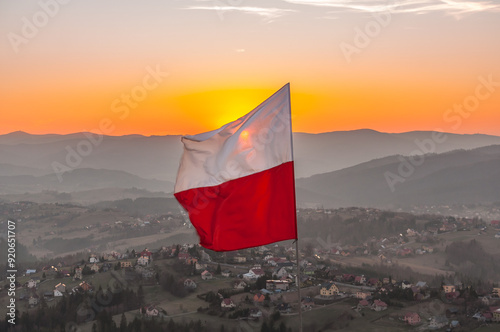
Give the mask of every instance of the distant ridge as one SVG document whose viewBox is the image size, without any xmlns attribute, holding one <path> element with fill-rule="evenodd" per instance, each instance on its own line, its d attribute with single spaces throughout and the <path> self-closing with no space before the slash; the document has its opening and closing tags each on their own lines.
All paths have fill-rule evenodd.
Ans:
<svg viewBox="0 0 500 332">
<path fill-rule="evenodd" d="M 299 203 L 304 204 L 314 202 L 330 207 L 364 206 L 394 209 L 402 207 L 406 208 L 415 205 L 446 205 L 493 202 L 500 201 L 500 145 L 495 145 L 469 150 L 457 150 L 440 154 L 434 154 L 426 155 L 423 163 L 409 172 L 407 167 L 400 171 L 402 160 L 410 160 L 399 156 L 391 156 L 378 159 L 340 170 L 297 180 L 297 189 Z M 403 180 L 393 182 L 393 191 L 386 177 L 389 173 Z"/>
<path fill-rule="evenodd" d="M 86 133 L 34 135 L 19 131 L 0 136 L 0 164 L 7 164 L 38 169 L 46 174 L 54 173 L 53 162 L 67 165 L 68 149 L 76 151 L 77 145 L 91 143 L 91 152 L 81 158 L 81 162 L 69 168 L 86 168 L 119 170 L 145 178 L 174 182 L 183 148 L 178 135 L 160 135 L 146 136 L 140 135 L 104 136 L 102 140 L 96 135 L 91 136 L 97 142 L 92 142 Z M 294 152 L 297 177 L 304 177 L 338 170 L 391 155 L 408 155 L 417 150 L 416 140 L 429 140 L 432 136 L 432 131 L 415 131 L 403 133 L 385 133 L 369 129 L 360 129 L 351 131 L 338 131 L 316 134 L 294 133 Z M 500 137 L 480 134 L 445 134 L 447 138 L 445 142 L 436 144 L 436 154 L 459 149 L 471 149 L 500 143 Z M 26 169 L 26 175 L 40 175 L 36 172 L 30 172 Z"/>
</svg>

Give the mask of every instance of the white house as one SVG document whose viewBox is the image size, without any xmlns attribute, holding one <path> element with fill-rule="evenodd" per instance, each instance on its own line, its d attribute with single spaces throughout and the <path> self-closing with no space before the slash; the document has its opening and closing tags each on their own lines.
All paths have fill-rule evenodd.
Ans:
<svg viewBox="0 0 500 332">
<path fill-rule="evenodd" d="M 209 280 L 213 278 L 212 272 L 211 274 L 208 270 L 205 270 L 205 271 L 201 273 L 201 278 L 204 280 Z"/>
<path fill-rule="evenodd" d="M 233 287 L 235 289 L 243 289 L 248 285 L 245 282 L 241 280 L 242 281 L 238 281 L 234 282 Z"/>
<path fill-rule="evenodd" d="M 231 310 L 235 308 L 236 308 L 236 306 L 232 300 L 233 299 L 227 298 L 226 298 L 222 300 L 221 305 L 221 309 L 226 310 Z"/>
<path fill-rule="evenodd" d="M 97 256 L 93 255 L 89 258 L 89 262 L 92 264 L 97 263 L 99 263 L 99 258 Z"/>
<path fill-rule="evenodd" d="M 196 289 L 197 287 L 196 283 L 192 280 L 190 279 L 186 279 L 184 282 L 184 287 L 190 289 Z"/>
<path fill-rule="evenodd" d="M 159 315 L 159 313 L 158 309 L 153 306 L 148 306 L 150 307 L 145 308 L 145 314 L 149 317 L 154 317 Z"/>
<path fill-rule="evenodd" d="M 289 271 L 284 267 L 279 267 L 281 268 L 277 268 L 273 273 L 273 277 L 277 279 L 282 279 L 280 278 L 287 277 L 289 275 Z"/>
<path fill-rule="evenodd" d="M 257 280 L 257 279 L 265 274 L 264 270 L 259 266 L 258 265 L 249 270 L 249 272 L 243 275 L 243 278 L 247 280 Z"/>
<path fill-rule="evenodd" d="M 27 283 L 27 287 L 30 288 L 35 288 L 37 285 L 36 281 L 32 279 L 30 279 Z"/>
<path fill-rule="evenodd" d="M 66 290 L 66 285 L 62 283 L 60 283 L 56 285 L 55 288 L 56 289 L 62 293 L 64 293 Z"/>
<path fill-rule="evenodd" d="M 147 256 L 142 256 L 137 259 L 137 264 L 142 265 L 140 266 L 145 266 L 149 264 L 149 257 Z"/>
</svg>

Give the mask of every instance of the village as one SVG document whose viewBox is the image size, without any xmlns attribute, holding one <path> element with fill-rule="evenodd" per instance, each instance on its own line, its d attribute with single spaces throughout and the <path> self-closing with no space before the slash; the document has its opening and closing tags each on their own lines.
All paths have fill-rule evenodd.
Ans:
<svg viewBox="0 0 500 332">
<path fill-rule="evenodd" d="M 26 266 L 17 280 L 18 311 L 35 314 L 44 308 L 58 309 L 66 301 L 77 301 L 79 311 L 67 313 L 85 331 L 90 331 L 102 312 L 110 313 L 117 326 L 122 321 L 149 320 L 200 321 L 209 326 L 220 324 L 235 328 L 244 324 L 282 324 L 290 327 L 295 326 L 299 310 L 297 289 L 300 281 L 301 294 L 300 309 L 303 313 L 305 324 L 313 329 L 336 330 L 350 326 L 354 328 L 379 327 L 386 331 L 434 329 L 465 331 L 480 327 L 494 326 L 500 322 L 500 286 L 494 277 L 490 280 L 474 278 L 469 274 L 436 269 L 428 271 L 418 268 L 445 258 L 455 265 L 447 249 L 458 237 L 487 245 L 499 242 L 500 221 L 494 220 L 389 212 L 376 209 L 360 208 L 331 209 L 298 209 L 300 240 L 300 274 L 298 273 L 295 246 L 291 241 L 231 252 L 214 252 L 191 243 L 161 245 L 157 247 L 114 249 L 109 246 L 90 246 L 81 251 L 39 260 Z M 54 242 L 65 232 L 95 232 L 103 235 L 115 233 L 142 236 L 152 233 L 167 233 L 190 228 L 182 212 L 162 214 L 145 214 L 138 217 L 114 216 L 115 222 L 105 221 L 85 224 L 77 231 L 72 224 L 54 228 L 59 234 L 47 235 L 51 240 L 33 238 L 32 249 Z M 34 205 L 21 205 L 18 212 L 25 224 L 30 226 Z M 0 303 L 5 301 L 7 284 L 3 282 Z M 315 325 L 320 316 L 323 326 Z M 53 212 L 43 212 L 53 219 Z M 30 216 L 22 215 L 28 209 Z"/>
<path fill-rule="evenodd" d="M 96 294 L 103 284 L 95 281 L 97 275 L 117 276 L 128 285 L 144 288 L 154 287 L 162 283 L 161 273 L 172 273 L 176 285 L 184 288 L 185 294 L 195 294 L 198 301 L 198 313 L 222 315 L 227 311 L 227 319 L 259 320 L 278 312 L 284 317 L 296 315 L 298 311 L 297 284 L 297 273 L 293 246 L 274 245 L 259 247 L 252 250 L 221 254 L 207 251 L 197 245 L 173 245 L 154 251 L 145 250 L 138 252 L 91 254 L 85 262 L 70 266 L 61 261 L 55 266 L 45 266 L 41 270 L 27 269 L 19 287 L 20 300 L 29 308 L 52 303 L 65 296 L 76 293 Z M 432 285 L 422 280 L 397 280 L 391 276 L 379 277 L 349 273 L 349 268 L 319 264 L 315 256 L 325 254 L 315 250 L 312 258 L 301 252 L 300 268 L 302 295 L 301 310 L 307 313 L 318 308 L 333 307 L 340 304 L 349 305 L 351 310 L 347 311 L 349 319 L 356 320 L 370 312 L 379 313 L 374 323 L 385 324 L 389 322 L 395 325 L 433 329 L 447 328 L 460 331 L 461 327 L 477 326 L 500 322 L 500 287 L 479 290 L 456 279 L 444 280 L 441 285 Z M 168 318 L 172 311 L 152 302 L 148 303 L 147 298 L 133 314 L 148 318 L 161 317 Z M 226 287 L 203 293 L 198 292 L 199 284 L 210 285 Z M 174 269 L 162 270 L 167 266 Z"/>
</svg>

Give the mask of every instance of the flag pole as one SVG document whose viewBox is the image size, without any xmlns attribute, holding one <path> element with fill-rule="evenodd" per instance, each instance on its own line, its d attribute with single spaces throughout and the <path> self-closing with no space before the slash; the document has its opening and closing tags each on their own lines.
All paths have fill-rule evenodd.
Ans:
<svg viewBox="0 0 500 332">
<path fill-rule="evenodd" d="M 296 247 L 296 253 L 297 275 L 298 299 L 299 324 L 299 332 L 303 331 L 302 307 L 301 304 L 302 301 L 301 296 L 301 289 L 300 285 L 301 281 L 300 264 L 300 256 L 298 242 L 298 238 L 297 213 L 296 201 L 295 180 L 295 170 L 294 173 L 293 189 L 295 198 L 294 201 L 294 207 L 295 223 L 297 238 L 295 241 Z M 291 102 L 290 83 L 288 83 L 289 108 L 290 110 L 290 134 L 291 148 L 292 160 L 294 160 L 293 155 L 293 134 L 291 118 Z"/>
<path fill-rule="evenodd" d="M 302 332 L 303 330 L 302 310 L 301 303 L 301 288 L 300 283 L 301 283 L 300 262 L 300 256 L 299 252 L 298 239 L 295 241 L 296 247 L 296 251 L 297 271 L 297 280 L 298 290 L 299 318 L 299 323 L 300 321 L 299 328 L 299 332 Z"/>
</svg>

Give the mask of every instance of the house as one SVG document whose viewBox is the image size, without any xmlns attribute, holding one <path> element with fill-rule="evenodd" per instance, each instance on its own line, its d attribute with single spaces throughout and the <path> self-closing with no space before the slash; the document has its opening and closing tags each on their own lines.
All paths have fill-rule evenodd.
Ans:
<svg viewBox="0 0 500 332">
<path fill-rule="evenodd" d="M 380 287 L 382 286 L 382 282 L 379 279 L 375 278 L 371 278 L 367 281 L 367 285 L 375 287 Z"/>
<path fill-rule="evenodd" d="M 403 280 L 401 284 L 401 287 L 404 291 L 404 289 L 408 289 L 412 287 L 413 286 L 412 283 L 411 283 L 407 281 Z"/>
<path fill-rule="evenodd" d="M 387 309 L 388 305 L 384 302 L 380 300 L 375 300 L 373 304 L 372 305 L 372 309 L 376 311 L 382 311 Z"/>
<path fill-rule="evenodd" d="M 99 262 L 99 258 L 95 255 L 91 255 L 89 259 L 89 262 L 92 264 L 97 263 Z"/>
<path fill-rule="evenodd" d="M 429 323 L 429 328 L 432 329 L 439 329 L 447 325 L 448 325 L 448 319 L 444 316 L 436 316 L 432 317 Z"/>
<path fill-rule="evenodd" d="M 230 298 L 226 298 L 222 300 L 221 305 L 221 309 L 224 310 L 232 310 L 237 307 L 236 306 L 234 302 Z"/>
<path fill-rule="evenodd" d="M 280 279 L 284 277 L 287 277 L 289 274 L 288 269 L 287 271 L 286 267 L 279 267 L 274 270 L 272 274 L 273 278 Z"/>
<path fill-rule="evenodd" d="M 492 291 L 492 295 L 495 297 L 500 297 L 500 287 L 494 287 Z"/>
<path fill-rule="evenodd" d="M 372 292 L 364 291 L 357 291 L 355 295 L 356 298 L 359 299 L 366 299 L 373 294 L 370 293 Z"/>
<path fill-rule="evenodd" d="M 316 268 L 314 266 L 310 265 L 304 268 L 303 274 L 306 275 L 310 276 L 315 274 Z"/>
<path fill-rule="evenodd" d="M 235 281 L 233 284 L 233 289 L 237 289 L 239 290 L 246 289 L 244 288 L 248 285 L 243 281 L 242 280 L 238 281 Z"/>
<path fill-rule="evenodd" d="M 129 261 L 124 261 L 120 262 L 120 267 L 123 268 L 128 268 L 132 267 L 132 263 Z"/>
<path fill-rule="evenodd" d="M 55 288 L 57 290 L 62 293 L 66 292 L 66 285 L 62 283 L 60 283 L 56 285 Z"/>
<path fill-rule="evenodd" d="M 262 317 L 262 311 L 260 309 L 256 308 L 251 308 L 249 312 L 249 317 L 254 319 L 258 319 Z"/>
<path fill-rule="evenodd" d="M 272 291 L 278 290 L 283 291 L 289 290 L 291 281 L 287 280 L 267 280 L 266 283 L 266 289 Z"/>
<path fill-rule="evenodd" d="M 444 292 L 447 293 L 453 293 L 457 290 L 456 289 L 454 285 L 447 284 L 449 285 L 443 285 Z"/>
<path fill-rule="evenodd" d="M 184 286 L 185 288 L 193 290 L 197 288 L 197 284 L 192 280 L 190 279 L 186 279 L 184 282 Z"/>
<path fill-rule="evenodd" d="M 495 322 L 500 322 L 500 308 L 496 308 L 495 310 L 490 310 L 490 311 L 492 315 L 492 321 Z"/>
<path fill-rule="evenodd" d="M 261 293 L 259 292 L 254 295 L 253 300 L 255 304 L 262 304 L 264 302 L 265 298 L 265 296 Z"/>
<path fill-rule="evenodd" d="M 159 315 L 159 311 L 156 307 L 152 306 L 147 307 L 143 308 L 142 313 L 149 317 L 155 317 Z"/>
<path fill-rule="evenodd" d="M 143 266 L 145 266 L 149 264 L 149 256 L 140 256 L 137 260 L 137 264 Z"/>
<path fill-rule="evenodd" d="M 100 269 L 100 267 L 96 264 L 95 263 L 90 267 L 91 271 L 93 271 L 94 273 L 98 273 Z"/>
<path fill-rule="evenodd" d="M 94 288 L 91 285 L 84 281 L 80 283 L 79 286 L 80 287 L 82 291 L 86 292 L 89 291 L 90 291 Z"/>
<path fill-rule="evenodd" d="M 229 270 L 226 270 L 222 271 L 221 275 L 224 277 L 230 277 L 231 275 L 231 271 Z"/>
<path fill-rule="evenodd" d="M 344 282 L 350 282 L 354 281 L 355 277 L 354 275 L 350 274 L 343 274 L 342 277 Z"/>
<path fill-rule="evenodd" d="M 311 297 L 307 297 L 302 300 L 301 305 L 302 308 L 307 310 L 312 308 L 314 305 L 314 301 Z"/>
<path fill-rule="evenodd" d="M 324 297 L 329 297 L 338 295 L 339 291 L 338 287 L 333 283 L 326 283 L 322 285 L 320 291 L 320 295 Z"/>
<path fill-rule="evenodd" d="M 32 297 L 31 295 L 28 301 L 30 307 L 34 307 L 34 306 L 38 305 L 39 301 L 39 296 L 37 294 L 33 294 Z"/>
<path fill-rule="evenodd" d="M 421 319 L 417 312 L 409 312 L 404 316 L 403 320 L 410 325 L 416 325 L 420 323 L 421 321 Z"/>
<path fill-rule="evenodd" d="M 62 297 L 63 295 L 63 293 L 57 289 L 54 289 L 53 292 L 53 296 L 56 297 Z"/>
<path fill-rule="evenodd" d="M 360 310 L 364 308 L 368 308 L 370 305 L 370 303 L 365 299 L 362 300 L 361 299 L 357 306 L 357 309 Z"/>
<path fill-rule="evenodd" d="M 427 288 L 427 283 L 423 281 L 418 281 L 420 282 L 417 282 L 415 286 L 419 288 L 419 289 L 423 289 Z"/>
<path fill-rule="evenodd" d="M 491 322 L 493 318 L 492 313 L 488 312 L 484 312 L 486 313 L 483 313 L 483 316 L 486 322 Z"/>
<path fill-rule="evenodd" d="M 354 280 L 355 283 L 358 284 L 366 284 L 366 277 L 363 275 L 359 276 L 356 276 Z"/>
<path fill-rule="evenodd" d="M 243 278 L 247 280 L 257 280 L 257 279 L 265 274 L 264 270 L 259 266 L 261 265 L 257 265 L 255 266 L 249 270 L 249 272 L 243 275 Z"/>
<path fill-rule="evenodd" d="M 282 314 L 286 314 L 291 312 L 292 310 L 291 306 L 287 303 L 283 302 L 285 303 L 282 303 L 277 306 L 277 310 Z"/>
<path fill-rule="evenodd" d="M 30 288 L 36 288 L 37 284 L 35 280 L 34 279 L 30 279 L 27 283 L 27 287 Z"/>
<path fill-rule="evenodd" d="M 246 257 L 244 256 L 235 256 L 234 258 L 233 256 L 233 261 L 236 263 L 245 263 L 246 261 Z"/>
<path fill-rule="evenodd" d="M 194 262 L 195 268 L 195 270 L 198 271 L 203 271 L 207 269 L 208 265 L 200 262 L 196 262 L 195 264 Z"/>
<path fill-rule="evenodd" d="M 81 280 L 82 278 L 82 268 L 78 267 L 76 268 L 75 269 L 74 280 Z"/>
<path fill-rule="evenodd" d="M 140 256 L 144 257 L 148 257 L 151 260 L 153 253 L 148 250 L 150 249 L 146 248 L 140 253 Z"/>
<path fill-rule="evenodd" d="M 201 275 L 202 280 L 211 280 L 213 277 L 212 273 L 211 273 L 207 270 L 206 270 L 202 272 Z"/>
</svg>

